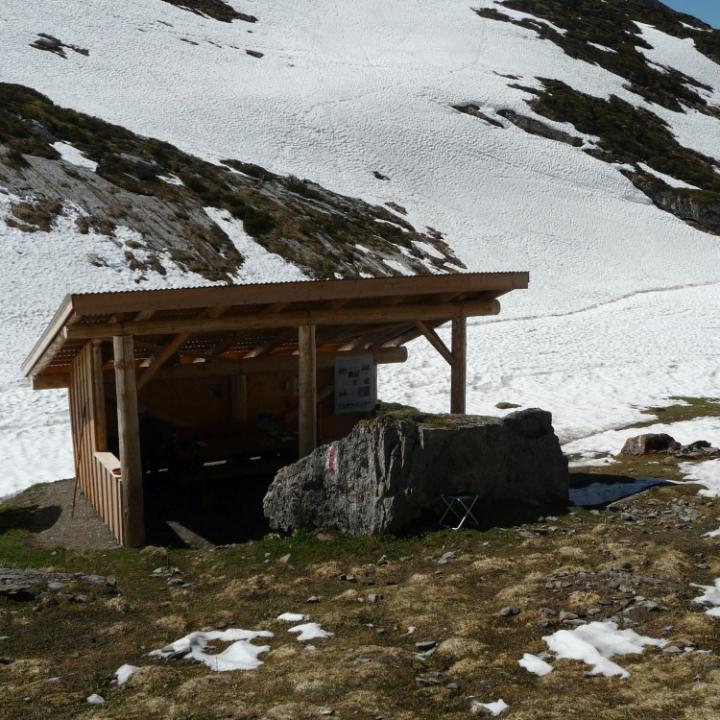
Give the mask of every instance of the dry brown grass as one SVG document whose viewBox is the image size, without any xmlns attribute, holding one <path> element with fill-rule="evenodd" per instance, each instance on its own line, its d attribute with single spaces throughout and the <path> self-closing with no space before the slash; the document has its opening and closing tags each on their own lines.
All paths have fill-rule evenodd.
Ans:
<svg viewBox="0 0 720 720">
<path fill-rule="evenodd" d="M 603 511 L 599 516 L 580 511 L 547 523 L 482 532 L 440 532 L 402 540 L 335 538 L 324 542 L 310 537 L 266 540 L 225 550 L 170 551 L 169 562 L 180 567 L 191 588 L 172 587 L 151 574 L 154 568 L 167 562 L 165 549 L 71 553 L 27 550 L 23 536 L 0 536 L 2 563 L 99 572 L 118 577 L 119 597 L 94 597 L 80 605 L 65 602 L 36 611 L 31 604 L 0 603 L 0 655 L 9 661 L 0 665 L 0 718 L 55 720 L 76 717 L 134 720 L 257 720 L 311 718 L 469 718 L 471 695 L 484 702 L 502 697 L 511 705 L 510 718 L 579 718 L 619 720 L 720 717 L 719 669 L 715 668 L 714 654 L 720 651 L 720 625 L 691 601 L 698 593 L 689 583 L 710 583 L 715 568 L 699 567 L 699 552 L 711 557 L 718 543 L 701 535 L 717 526 L 718 502 L 699 499 L 688 487 L 657 488 L 630 501 L 634 516 L 642 518 L 649 500 L 662 509 L 685 497 L 699 516 L 690 529 L 624 522 L 618 512 Z M 543 609 L 571 611 L 591 621 L 622 614 L 622 604 L 602 605 L 623 592 L 610 588 L 609 581 L 626 566 L 657 584 L 639 584 L 637 592 L 666 608 L 655 612 L 635 608 L 627 616 L 637 631 L 677 643 L 687 640 L 711 655 L 694 652 L 669 656 L 656 649 L 617 660 L 632 673 L 629 679 L 585 678 L 586 667 L 574 661 L 557 662 L 555 672 L 541 679 L 529 674 L 516 663 L 523 653 L 543 651 L 542 636 L 566 626 Z M 194 629 L 236 627 L 269 629 L 276 633 L 262 667 L 252 672 L 216 673 L 186 660 L 157 661 L 146 654 Z M 333 639 L 316 642 L 317 651 L 309 652 L 274 617 L 287 610 L 305 613 L 335 633 Z M 113 672 L 125 661 L 143 667 L 122 689 L 110 683 Z M 436 640 L 437 650 L 422 661 L 415 656 L 415 642 Z M 107 705 L 91 709 L 84 700 L 93 691 L 105 696 Z M 451 549 L 457 556 L 445 565 L 433 560 Z M 518 615 L 501 616 L 506 605 L 518 609 Z M 535 537 L 520 537 L 519 528 Z M 601 614 L 585 615 L 600 606 Z M 340 579 L 354 574 L 355 582 Z"/>
</svg>

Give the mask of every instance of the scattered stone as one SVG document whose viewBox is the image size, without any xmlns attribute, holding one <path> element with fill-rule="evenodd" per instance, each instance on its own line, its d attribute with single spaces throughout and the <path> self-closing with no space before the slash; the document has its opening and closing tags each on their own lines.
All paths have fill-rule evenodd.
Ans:
<svg viewBox="0 0 720 720">
<path fill-rule="evenodd" d="M 508 606 L 501 609 L 499 614 L 503 617 L 512 617 L 518 615 L 520 611 L 517 608 Z"/>
<path fill-rule="evenodd" d="M 104 698 L 98 694 L 92 694 L 86 699 L 87 704 L 96 705 L 104 704 L 105 702 Z"/>
<path fill-rule="evenodd" d="M 427 641 L 420 641 L 415 643 L 415 647 L 418 652 L 426 652 L 430 650 L 434 650 L 437 646 L 437 642 L 433 640 Z"/>
<path fill-rule="evenodd" d="M 379 180 L 384 181 L 388 181 L 391 179 L 386 175 L 385 175 L 379 171 L 375 170 L 373 172 L 374 177 Z"/>
<path fill-rule="evenodd" d="M 246 49 L 245 51 L 247 55 L 260 59 L 260 58 L 264 57 L 264 53 L 254 50 Z"/>
<path fill-rule="evenodd" d="M 663 653 L 668 654 L 679 654 L 683 652 L 680 648 L 675 645 L 671 645 L 663 649 Z"/>
<path fill-rule="evenodd" d="M 432 673 L 419 676 L 416 677 L 416 685 L 419 687 L 429 687 L 438 685 L 442 683 L 443 678 L 442 673 L 437 671 Z"/>
<path fill-rule="evenodd" d="M 65 573 L 45 572 L 38 570 L 18 570 L 0 569 L 0 596 L 17 601 L 33 601 L 42 597 L 51 598 L 45 592 L 57 593 L 72 585 L 89 585 L 97 589 L 107 592 L 115 592 L 115 583 L 107 578 L 95 575 L 85 575 L 81 573 Z M 69 594 L 67 598 L 80 597 L 87 601 L 87 596 Z"/>
</svg>

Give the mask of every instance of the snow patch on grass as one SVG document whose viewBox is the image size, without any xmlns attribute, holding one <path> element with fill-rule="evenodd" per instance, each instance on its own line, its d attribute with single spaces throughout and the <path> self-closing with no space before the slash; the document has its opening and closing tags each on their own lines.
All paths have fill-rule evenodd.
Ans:
<svg viewBox="0 0 720 720">
<path fill-rule="evenodd" d="M 707 497 L 716 497 L 720 496 L 720 460 L 716 459 L 697 463 L 689 462 L 681 463 L 679 467 L 687 480 L 698 482 L 705 487 L 698 494 Z"/>
<path fill-rule="evenodd" d="M 97 163 L 89 159 L 79 150 L 70 144 L 58 141 L 51 145 L 60 154 L 62 159 L 68 163 L 94 171 L 97 169 Z"/>
<path fill-rule="evenodd" d="M 141 669 L 136 666 L 129 664 L 123 664 L 116 671 L 114 675 L 117 681 L 117 684 L 120 686 L 124 685 L 129 679 L 131 677 Z"/>
<path fill-rule="evenodd" d="M 659 179 L 669 186 L 674 188 L 681 189 L 699 190 L 700 188 L 662 173 L 656 170 L 644 163 L 638 163 L 639 167 L 648 173 Z"/>
<path fill-rule="evenodd" d="M 251 642 L 258 638 L 272 638 L 274 633 L 267 631 L 250 631 L 239 629 L 229 629 L 223 631 L 193 632 L 162 648 L 149 653 L 150 656 L 164 658 L 181 657 L 203 663 L 213 670 L 219 672 L 242 670 L 255 670 L 264 663 L 258 657 L 271 649 L 269 645 L 257 646 Z M 228 642 L 232 643 L 224 650 L 216 654 L 211 654 L 204 651 L 212 641 Z"/>
<path fill-rule="evenodd" d="M 229 212 L 215 208 L 207 207 L 205 212 L 228 236 L 245 260 L 236 278 L 237 283 L 253 283 L 295 281 L 308 279 L 300 269 L 284 260 L 281 256 L 268 251 L 245 231 L 242 221 L 231 216 Z"/>
<path fill-rule="evenodd" d="M 703 590 L 703 594 L 693 600 L 700 605 L 711 606 L 704 612 L 711 617 L 720 618 L 720 578 L 717 578 L 712 586 L 692 585 Z"/>
<path fill-rule="evenodd" d="M 511 707 L 502 699 L 498 699 L 496 702 L 482 703 L 475 700 L 474 699 L 471 705 L 471 712 L 476 715 L 483 713 L 488 714 L 494 717 L 499 716 Z"/>
<path fill-rule="evenodd" d="M 552 665 L 551 665 L 541 658 L 535 655 L 526 652 L 518 662 L 518 664 L 529 672 L 541 677 L 553 672 L 554 669 Z"/>
<path fill-rule="evenodd" d="M 587 623 L 572 630 L 561 630 L 542 638 L 558 659 L 578 660 L 591 666 L 590 674 L 608 677 L 618 676 L 622 678 L 628 678 L 630 673 L 610 659 L 615 656 L 623 656 L 642 653 L 645 646 L 662 647 L 666 644 L 665 640 L 640 635 L 631 629 L 619 630 L 617 623 L 607 621 Z"/>
<path fill-rule="evenodd" d="M 323 629 L 320 624 L 313 622 L 309 622 L 289 628 L 288 632 L 295 634 L 298 634 L 297 640 L 300 642 L 307 642 L 319 639 L 328 639 L 332 637 L 333 633 Z"/>
</svg>

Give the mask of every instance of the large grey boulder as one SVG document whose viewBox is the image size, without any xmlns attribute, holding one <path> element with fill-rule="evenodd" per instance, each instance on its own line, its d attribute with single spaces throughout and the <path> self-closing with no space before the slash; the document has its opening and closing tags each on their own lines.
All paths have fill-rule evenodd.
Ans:
<svg viewBox="0 0 720 720">
<path fill-rule="evenodd" d="M 467 416 L 398 417 L 390 415 L 359 423 L 345 439 L 319 448 L 308 456 L 278 472 L 264 499 L 264 512 L 272 528 L 283 531 L 296 529 L 332 528 L 352 534 L 399 533 L 431 521 L 436 523 L 443 509 L 441 496 L 463 492 L 479 495 L 476 511 L 490 521 L 510 511 L 532 508 L 537 511 L 566 505 L 568 500 L 568 465 L 553 429 L 550 412 L 532 409 L 510 414 L 503 418 Z"/>
</svg>

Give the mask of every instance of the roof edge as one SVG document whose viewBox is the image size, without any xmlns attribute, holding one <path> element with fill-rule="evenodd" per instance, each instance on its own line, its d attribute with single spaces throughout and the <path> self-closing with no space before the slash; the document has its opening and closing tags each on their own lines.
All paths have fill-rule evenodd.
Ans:
<svg viewBox="0 0 720 720">
<path fill-rule="evenodd" d="M 31 377 L 42 371 L 41 367 L 38 371 L 36 368 L 49 348 L 73 313 L 73 300 L 72 296 L 68 294 L 64 298 L 60 306 L 36 343 L 23 362 L 21 371 L 24 377 Z M 48 358 L 46 364 L 52 360 L 52 358 Z"/>
</svg>

